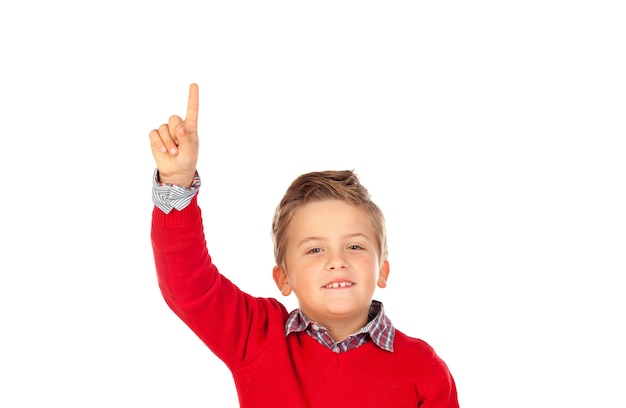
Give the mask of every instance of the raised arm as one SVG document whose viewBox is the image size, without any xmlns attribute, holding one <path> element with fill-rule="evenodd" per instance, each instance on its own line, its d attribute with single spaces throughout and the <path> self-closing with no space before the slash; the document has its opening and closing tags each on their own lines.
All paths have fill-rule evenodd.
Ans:
<svg viewBox="0 0 626 408">
<path fill-rule="evenodd" d="M 199 90 L 197 84 L 191 84 L 189 88 L 189 95 L 186 115 L 184 121 L 180 116 L 172 115 L 167 123 L 162 125 L 157 129 L 152 130 L 149 135 L 151 144 L 152 153 L 159 171 L 160 182 L 189 187 L 193 180 L 198 159 L 199 143 L 197 129 L 199 101 Z"/>
<path fill-rule="evenodd" d="M 257 355 L 260 348 L 284 338 L 284 321 L 288 314 L 283 306 L 274 300 L 256 298 L 239 290 L 234 284 L 220 274 L 209 254 L 204 234 L 200 208 L 195 197 L 185 207 L 167 212 L 155 207 L 153 211 L 151 238 L 159 286 L 167 304 L 195 333 L 220 358 L 232 368 L 246 363 L 246 359 Z M 199 146 L 197 129 L 199 92 L 197 84 L 190 84 L 188 104 L 185 120 L 175 115 L 171 116 L 167 123 L 150 132 L 151 149 L 158 169 L 160 182 L 188 188 L 193 183 L 198 159 Z M 276 338 L 268 338 L 270 331 Z"/>
</svg>

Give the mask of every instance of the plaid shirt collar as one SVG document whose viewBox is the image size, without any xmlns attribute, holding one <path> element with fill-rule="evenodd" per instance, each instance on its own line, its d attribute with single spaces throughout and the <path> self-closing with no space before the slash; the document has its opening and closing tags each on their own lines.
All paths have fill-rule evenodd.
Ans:
<svg viewBox="0 0 626 408">
<path fill-rule="evenodd" d="M 290 315 L 285 324 L 285 332 L 286 336 L 290 334 L 303 331 L 316 340 L 336 352 L 347 351 L 359 347 L 370 339 L 380 348 L 387 351 L 393 352 L 393 341 L 395 334 L 395 330 L 392 323 L 389 318 L 385 315 L 383 306 L 381 302 L 373 300 L 370 307 L 368 317 L 368 323 L 360 329 L 341 342 L 335 343 L 328 333 L 326 328 L 311 320 L 299 309 L 293 310 Z"/>
</svg>

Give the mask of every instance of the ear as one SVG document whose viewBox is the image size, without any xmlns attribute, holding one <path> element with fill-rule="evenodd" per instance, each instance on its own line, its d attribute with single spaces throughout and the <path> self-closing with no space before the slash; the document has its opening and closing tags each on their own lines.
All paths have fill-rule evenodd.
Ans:
<svg viewBox="0 0 626 408">
<path fill-rule="evenodd" d="M 281 293 L 285 296 L 290 295 L 292 290 L 288 280 L 286 272 L 282 266 L 276 265 L 273 269 L 273 277 L 276 284 Z"/>
<path fill-rule="evenodd" d="M 377 283 L 379 288 L 385 288 L 389 274 L 390 270 L 389 263 L 386 259 L 382 265 L 379 272 L 379 275 Z"/>
</svg>

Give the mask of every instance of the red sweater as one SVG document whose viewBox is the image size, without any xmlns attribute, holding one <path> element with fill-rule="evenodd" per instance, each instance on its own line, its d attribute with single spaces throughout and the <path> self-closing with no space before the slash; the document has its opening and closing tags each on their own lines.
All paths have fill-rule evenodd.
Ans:
<svg viewBox="0 0 626 408">
<path fill-rule="evenodd" d="M 336 408 L 340 407 L 447 408 L 458 407 L 455 383 L 446 365 L 428 344 L 421 340 L 409 337 L 396 329 L 393 352 L 382 350 L 370 341 L 358 348 L 344 353 L 335 353 L 320 344 L 304 332 L 295 333 L 285 336 L 284 324 L 289 314 L 285 307 L 275 299 L 254 297 L 243 292 L 220 273 L 212 262 L 206 246 L 200 209 L 195 196 L 190 205 L 183 210 L 166 214 L 154 207 L 151 234 L 159 285 L 165 300 L 169 306 L 229 368 L 233 375 L 241 407 Z"/>
</svg>

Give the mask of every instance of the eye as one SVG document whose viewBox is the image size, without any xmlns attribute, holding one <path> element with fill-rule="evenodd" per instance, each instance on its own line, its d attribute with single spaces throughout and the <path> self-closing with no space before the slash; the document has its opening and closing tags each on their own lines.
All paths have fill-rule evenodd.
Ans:
<svg viewBox="0 0 626 408">
<path fill-rule="evenodd" d="M 348 248 L 350 250 L 360 250 L 364 249 L 360 246 L 356 244 L 352 244 L 354 245 L 349 245 Z"/>
<path fill-rule="evenodd" d="M 318 253 L 322 251 L 321 248 L 314 248 L 310 249 L 307 253 L 309 253 L 313 254 Z"/>
</svg>

